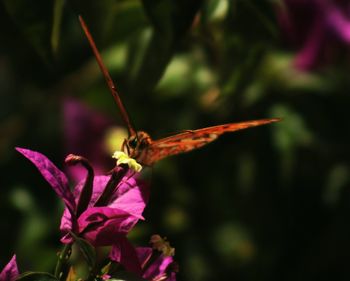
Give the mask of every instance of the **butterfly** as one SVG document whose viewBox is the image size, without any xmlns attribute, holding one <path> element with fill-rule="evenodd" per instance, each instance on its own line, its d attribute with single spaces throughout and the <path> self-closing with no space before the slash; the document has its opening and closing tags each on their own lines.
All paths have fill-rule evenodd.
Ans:
<svg viewBox="0 0 350 281">
<path fill-rule="evenodd" d="M 88 40 L 100 68 L 107 83 L 111 93 L 120 110 L 124 123 L 127 125 L 129 136 L 123 143 L 122 150 L 128 153 L 129 157 L 133 158 L 142 165 L 147 166 L 151 166 L 155 163 L 164 158 L 174 155 L 187 152 L 201 147 L 215 140 L 222 134 L 235 131 L 280 121 L 279 118 L 264 119 L 225 124 L 194 130 L 189 130 L 164 138 L 157 140 L 152 140 L 149 134 L 143 131 L 136 131 L 132 125 L 126 110 L 120 98 L 113 81 L 108 71 L 103 62 L 100 54 L 96 46 L 92 36 L 84 20 L 80 14 L 79 19 L 82 28 Z"/>
</svg>

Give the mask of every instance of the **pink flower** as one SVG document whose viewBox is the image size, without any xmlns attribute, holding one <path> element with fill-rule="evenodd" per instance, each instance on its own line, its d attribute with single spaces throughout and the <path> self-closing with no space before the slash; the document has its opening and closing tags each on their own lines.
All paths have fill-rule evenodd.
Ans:
<svg viewBox="0 0 350 281">
<path fill-rule="evenodd" d="M 0 281 L 13 281 L 18 277 L 19 273 L 16 260 L 16 255 L 13 255 L 13 256 L 9 262 L 0 273 Z"/>
<path fill-rule="evenodd" d="M 165 256 L 164 254 L 160 254 L 151 261 L 154 256 L 154 250 L 149 247 L 138 247 L 136 249 L 137 255 L 142 266 L 142 277 L 147 280 L 158 281 L 158 280 L 175 281 L 176 279 L 176 266 L 174 266 L 174 261 L 172 256 Z"/>
<path fill-rule="evenodd" d="M 283 31 L 289 38 L 299 49 L 294 62 L 297 68 L 304 70 L 308 70 L 326 62 L 333 57 L 342 45 L 348 47 L 350 46 L 350 2 L 343 0 L 284 0 L 284 4 L 279 11 L 279 20 Z"/>
<path fill-rule="evenodd" d="M 69 232 L 73 232 L 77 235 L 87 240 L 95 246 L 113 245 L 117 237 L 124 236 L 132 229 L 139 219 L 143 219 L 142 214 L 148 200 L 149 194 L 149 190 L 145 183 L 138 179 L 136 173 L 124 166 L 116 167 L 110 176 L 94 176 L 93 170 L 85 158 L 77 156 L 70 155 L 66 158 L 66 162 L 71 164 L 78 163 L 82 164 L 88 171 L 88 175 L 85 181 L 80 182 L 75 188 L 72 193 L 69 187 L 68 181 L 64 173 L 57 168 L 48 158 L 41 153 L 21 148 L 15 148 L 34 164 L 59 197 L 63 200 L 66 208 L 63 214 L 60 228 L 63 234 L 61 241 L 66 244 L 74 241 Z"/>
<path fill-rule="evenodd" d="M 132 272 L 145 279 L 151 281 L 176 281 L 177 264 L 174 261 L 173 257 L 174 253 L 174 249 L 170 247 L 169 243 L 163 239 L 158 235 L 153 235 L 151 239 L 152 247 L 139 247 L 135 249 L 127 239 L 118 239 L 111 250 L 110 259 L 123 265 L 127 271 Z"/>
</svg>

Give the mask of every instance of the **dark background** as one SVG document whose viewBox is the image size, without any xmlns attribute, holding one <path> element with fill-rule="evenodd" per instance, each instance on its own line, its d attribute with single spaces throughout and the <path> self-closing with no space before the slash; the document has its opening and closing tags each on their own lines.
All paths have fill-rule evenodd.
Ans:
<svg viewBox="0 0 350 281">
<path fill-rule="evenodd" d="M 282 1 L 233 1 L 219 0 L 195 1 L 165 0 L 161 1 L 113 0 L 88 1 L 2 0 L 0 4 L 0 170 L 0 218 L 1 226 L 0 267 L 6 264 L 13 253 L 17 254 L 20 270 L 52 270 L 60 246 L 58 227 L 63 205 L 32 165 L 14 150 L 15 145 L 43 152 L 61 169 L 66 153 L 80 153 L 66 150 L 70 146 L 66 136 L 63 112 L 64 97 L 74 98 L 103 113 L 117 125 L 123 125 L 121 119 L 78 23 L 77 11 L 83 14 L 117 85 L 131 118 L 138 129 L 146 130 L 156 139 L 178 131 L 252 119 L 282 117 L 283 122 L 226 135 L 202 149 L 160 161 L 152 170 L 152 196 L 145 213 L 146 221 L 140 223 L 130 236 L 137 245 L 146 245 L 150 235 L 156 233 L 166 236 L 176 249 L 176 259 L 180 266 L 179 280 L 350 280 L 350 223 L 349 206 L 350 148 L 349 47 L 337 41 L 327 52 L 327 60 L 320 60 L 307 70 L 298 70 L 293 63 L 301 44 L 290 39 L 279 20 L 279 14 L 284 7 Z M 89 124 L 85 124 L 81 139 L 83 144 L 93 142 L 94 134 L 89 134 Z M 101 159 L 107 156 L 101 150 Z"/>
</svg>

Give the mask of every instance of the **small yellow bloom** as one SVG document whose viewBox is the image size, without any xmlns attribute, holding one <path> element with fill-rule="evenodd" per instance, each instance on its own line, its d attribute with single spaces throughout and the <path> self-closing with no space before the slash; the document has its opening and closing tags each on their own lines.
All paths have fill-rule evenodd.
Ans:
<svg viewBox="0 0 350 281">
<path fill-rule="evenodd" d="M 142 169 L 142 167 L 135 159 L 131 158 L 125 153 L 121 151 L 115 151 L 112 157 L 112 158 L 117 159 L 117 166 L 121 165 L 122 164 L 127 164 L 129 168 L 137 172 L 140 172 Z"/>
</svg>

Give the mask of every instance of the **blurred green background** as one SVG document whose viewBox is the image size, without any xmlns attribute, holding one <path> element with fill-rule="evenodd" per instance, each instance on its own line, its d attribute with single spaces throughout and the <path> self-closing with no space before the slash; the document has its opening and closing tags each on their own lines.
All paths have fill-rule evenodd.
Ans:
<svg viewBox="0 0 350 281">
<path fill-rule="evenodd" d="M 65 98 L 73 98 L 106 115 L 117 125 L 123 126 L 117 107 L 112 99 L 77 20 L 77 11 L 83 14 L 98 45 L 136 128 L 147 131 L 156 139 L 182 130 L 260 118 L 282 117 L 283 122 L 226 135 L 202 149 L 160 161 L 152 170 L 152 189 L 151 200 L 145 213 L 146 221 L 139 224 L 131 236 L 136 245 L 146 245 L 151 234 L 156 233 L 167 237 L 176 250 L 176 259 L 180 265 L 179 280 L 350 280 L 350 191 L 349 187 L 350 167 L 350 96 L 349 57 L 345 46 L 336 46 L 337 58 L 317 69 L 299 71 L 292 63 L 298 49 L 286 37 L 279 24 L 278 13 L 283 5 L 281 1 L 256 0 L 156 1 L 122 0 L 78 1 L 72 2 L 60 0 L 45 1 L 1 0 L 0 5 L 0 156 L 1 174 L 0 181 L 1 234 L 0 267 L 4 266 L 13 253 L 17 253 L 20 270 L 52 270 L 60 245 L 58 228 L 63 205 L 32 165 L 14 150 L 15 145 L 41 151 L 62 169 L 64 157 L 68 152 L 63 107 Z M 93 142 L 91 135 L 81 142 Z"/>
</svg>

